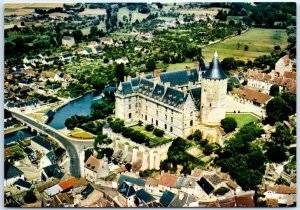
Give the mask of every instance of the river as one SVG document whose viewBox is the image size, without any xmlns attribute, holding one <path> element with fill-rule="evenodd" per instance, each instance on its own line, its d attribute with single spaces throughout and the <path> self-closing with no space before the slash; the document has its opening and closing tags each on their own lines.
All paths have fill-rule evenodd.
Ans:
<svg viewBox="0 0 300 210">
<path fill-rule="evenodd" d="M 53 117 L 53 119 L 47 123 L 50 126 L 56 129 L 63 129 L 65 126 L 65 120 L 71 116 L 76 115 L 89 115 L 91 111 L 91 105 L 94 103 L 99 102 L 102 100 L 98 97 L 99 96 L 92 93 L 89 93 L 80 98 L 76 99 L 77 100 L 72 101 L 63 107 L 57 110 Z"/>
</svg>

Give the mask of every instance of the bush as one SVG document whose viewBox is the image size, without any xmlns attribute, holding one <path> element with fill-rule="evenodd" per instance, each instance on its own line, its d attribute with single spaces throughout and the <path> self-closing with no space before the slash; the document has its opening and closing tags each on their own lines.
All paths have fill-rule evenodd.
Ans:
<svg viewBox="0 0 300 210">
<path fill-rule="evenodd" d="M 130 172 L 132 167 L 133 166 L 129 163 L 126 163 L 125 168 L 128 169 L 126 170 Z"/>
<path fill-rule="evenodd" d="M 221 187 L 219 188 L 215 191 L 215 195 L 223 195 L 227 193 L 228 191 L 229 193 L 229 189 L 225 187 Z"/>
<path fill-rule="evenodd" d="M 145 126 L 145 130 L 148 131 L 153 131 L 154 127 L 153 124 L 148 124 Z"/>
<path fill-rule="evenodd" d="M 164 133 L 164 131 L 156 128 L 153 130 L 153 134 L 158 137 L 163 137 Z"/>
<path fill-rule="evenodd" d="M 140 119 L 138 122 L 139 127 L 140 126 L 144 125 L 143 124 L 143 123 Z"/>
<path fill-rule="evenodd" d="M 226 117 L 226 118 L 221 120 L 221 125 L 224 130 L 226 133 L 231 132 L 235 130 L 237 126 L 237 123 L 235 119 L 231 117 Z"/>
</svg>

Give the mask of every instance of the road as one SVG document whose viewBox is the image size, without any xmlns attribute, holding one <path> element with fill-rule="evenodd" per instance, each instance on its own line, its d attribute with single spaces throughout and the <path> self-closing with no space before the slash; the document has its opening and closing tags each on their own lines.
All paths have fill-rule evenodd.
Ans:
<svg viewBox="0 0 300 210">
<path fill-rule="evenodd" d="M 34 127 L 41 131 L 41 132 L 50 136 L 54 138 L 60 142 L 63 145 L 67 152 L 69 156 L 70 160 L 70 174 L 75 177 L 79 178 L 81 177 L 80 164 L 79 156 L 75 147 L 68 139 L 60 134 L 54 129 L 47 125 L 40 122 L 38 122 L 22 114 L 17 113 L 15 112 L 11 112 L 14 117 L 21 120 L 32 127 Z"/>
</svg>

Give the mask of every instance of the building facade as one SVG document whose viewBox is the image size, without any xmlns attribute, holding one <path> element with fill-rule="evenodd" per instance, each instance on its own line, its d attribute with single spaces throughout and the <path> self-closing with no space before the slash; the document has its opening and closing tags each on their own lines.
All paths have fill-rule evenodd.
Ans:
<svg viewBox="0 0 300 210">
<path fill-rule="evenodd" d="M 152 124 L 156 127 L 164 130 L 166 134 L 172 137 L 186 137 L 192 133 L 197 129 L 201 129 L 201 125 L 206 124 L 219 125 L 221 120 L 225 117 L 225 106 L 227 87 L 227 78 L 219 62 L 217 52 L 207 70 L 205 65 L 201 65 L 200 69 L 194 68 L 187 68 L 184 70 L 162 73 L 155 71 L 153 76 L 149 75 L 146 76 L 142 74 L 134 78 L 127 77 L 125 81 L 120 84 L 115 95 L 116 99 L 116 106 L 115 117 L 124 120 L 125 124 L 135 124 L 140 120 L 147 124 Z"/>
</svg>

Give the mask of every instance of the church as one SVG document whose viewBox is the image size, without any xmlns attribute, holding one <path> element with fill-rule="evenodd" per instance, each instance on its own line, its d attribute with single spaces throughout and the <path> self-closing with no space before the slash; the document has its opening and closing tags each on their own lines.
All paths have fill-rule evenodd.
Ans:
<svg viewBox="0 0 300 210">
<path fill-rule="evenodd" d="M 219 129 L 221 120 L 225 118 L 225 108 L 227 88 L 227 77 L 219 62 L 217 53 L 216 52 L 209 66 L 205 66 L 204 62 L 200 62 L 199 68 L 187 68 L 183 70 L 168 72 L 164 72 L 154 71 L 153 75 L 148 75 L 140 74 L 134 78 L 127 77 L 124 82 L 120 83 L 115 94 L 116 99 L 115 110 L 115 114 L 116 118 L 124 119 L 125 125 L 131 125 L 136 124 L 140 120 L 147 124 L 152 124 L 156 127 L 165 131 L 166 134 L 171 137 L 180 137 L 185 138 L 198 129 L 207 135 L 213 135 L 216 139 L 221 137 Z"/>
</svg>

